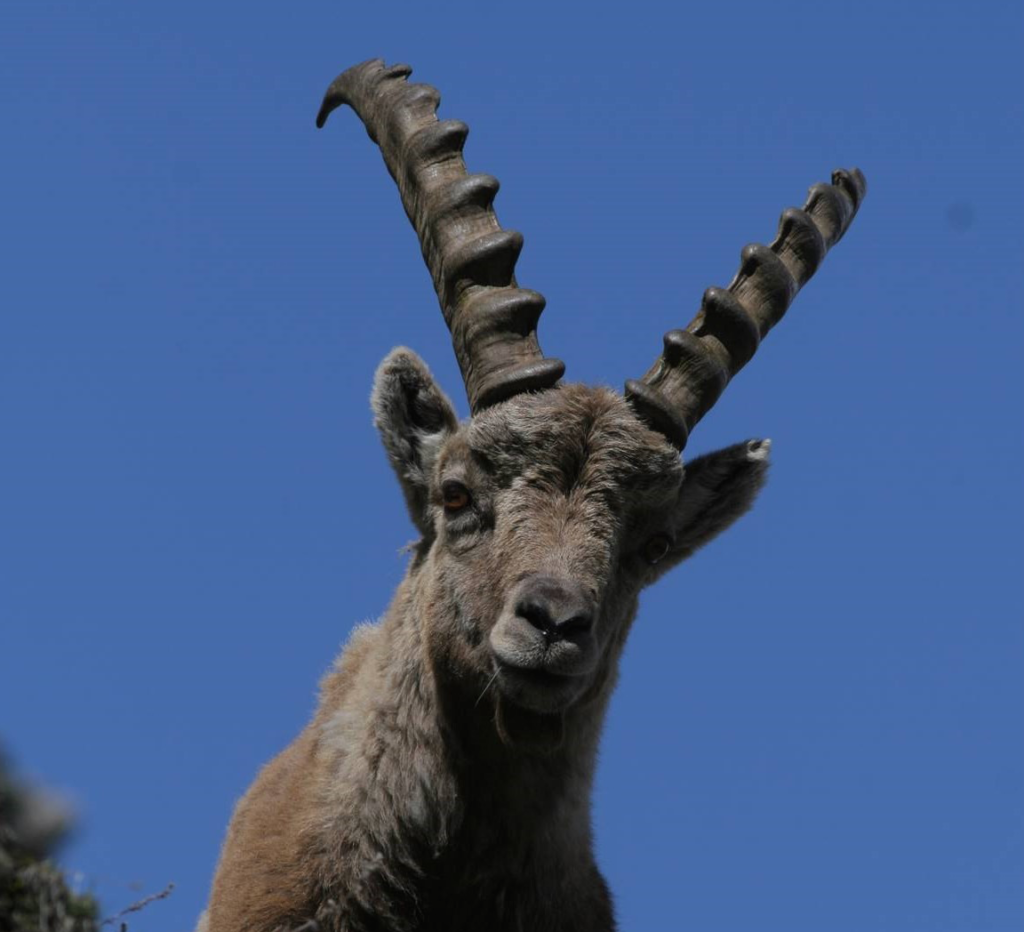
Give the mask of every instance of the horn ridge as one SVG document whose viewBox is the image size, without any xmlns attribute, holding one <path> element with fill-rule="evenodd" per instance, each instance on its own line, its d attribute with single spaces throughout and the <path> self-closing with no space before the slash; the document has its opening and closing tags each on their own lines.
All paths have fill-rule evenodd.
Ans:
<svg viewBox="0 0 1024 932">
<path fill-rule="evenodd" d="M 829 249 L 843 237 L 866 194 L 866 181 L 859 169 L 833 171 L 831 184 L 814 184 L 802 209 L 790 208 L 782 212 L 776 237 L 770 246 L 751 244 L 742 250 L 739 270 L 727 289 L 709 288 L 704 294 L 700 310 L 685 330 L 668 331 L 663 352 L 641 380 L 629 380 L 624 393 L 638 415 L 682 450 L 694 426 L 710 409 L 733 376 L 748 362 L 768 332 L 780 321 L 801 287 L 813 276 Z"/>
<path fill-rule="evenodd" d="M 500 183 L 490 175 L 467 173 L 462 152 L 469 128 L 459 120 L 437 120 L 440 93 L 432 85 L 407 83 L 412 70 L 408 65 L 387 66 L 378 58 L 345 70 L 329 87 L 317 117 L 317 127 L 322 127 L 330 113 L 340 105 L 352 106 L 381 152 L 389 172 L 396 183 L 406 212 L 418 236 L 453 343 L 473 413 L 519 392 L 552 387 L 565 372 L 561 361 L 542 356 L 535 329 L 544 300 L 537 293 L 520 289 L 513 273 L 523 242 L 522 234 L 500 228 L 492 204 Z"/>
</svg>

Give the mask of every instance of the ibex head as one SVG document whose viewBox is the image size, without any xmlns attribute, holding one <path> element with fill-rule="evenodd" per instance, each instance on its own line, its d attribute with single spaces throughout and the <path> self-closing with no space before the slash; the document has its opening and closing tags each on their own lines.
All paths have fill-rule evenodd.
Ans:
<svg viewBox="0 0 1024 932">
<path fill-rule="evenodd" d="M 665 335 L 663 352 L 642 379 L 627 381 L 624 393 L 560 382 L 565 365 L 542 354 L 535 333 L 544 297 L 518 286 L 513 273 L 523 237 L 500 228 L 491 206 L 499 184 L 491 175 L 467 174 L 461 153 L 468 129 L 461 121 L 436 119 L 439 94 L 431 86 L 406 83 L 411 68 L 375 60 L 345 71 L 329 88 L 317 124 L 342 103 L 353 107 L 380 148 L 420 240 L 462 372 L 473 416 L 463 424 L 421 360 L 407 349 L 395 350 L 379 366 L 372 409 L 421 538 L 410 574 L 425 649 L 435 673 L 464 697 L 463 711 L 486 700 L 505 744 L 554 746 L 603 707 L 641 589 L 727 527 L 749 508 L 766 476 L 768 441 L 750 441 L 683 464 L 679 455 L 692 431 L 850 224 L 866 189 L 859 170 L 835 172 L 832 184 L 815 185 L 803 209 L 786 210 L 772 246 L 748 245 L 730 287 L 708 289 L 694 321 Z"/>
</svg>

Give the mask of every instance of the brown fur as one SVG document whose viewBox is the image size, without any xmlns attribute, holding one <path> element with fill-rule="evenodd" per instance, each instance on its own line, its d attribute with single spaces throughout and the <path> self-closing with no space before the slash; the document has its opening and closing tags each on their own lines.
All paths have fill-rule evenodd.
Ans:
<svg viewBox="0 0 1024 932">
<path fill-rule="evenodd" d="M 422 362 L 407 350 L 395 350 L 379 369 L 372 398 L 377 424 L 422 538 L 387 614 L 379 625 L 358 628 L 322 686 L 319 709 L 295 743 L 266 766 L 236 809 L 215 878 L 207 919 L 209 932 L 261 932 L 294 928 L 314 917 L 328 930 L 594 932 L 614 929 L 611 898 L 592 856 L 590 796 L 602 720 L 641 589 L 725 528 L 750 506 L 765 477 L 767 443 L 744 443 L 694 461 L 685 473 L 675 448 L 640 422 L 619 394 L 573 384 L 513 398 L 461 425 Z M 557 636 L 526 618 L 531 597 L 578 614 Z M 454 513 L 443 508 L 442 483 L 454 481 L 469 489 L 471 503 Z M 653 566 L 646 559 L 665 538 L 669 551 Z"/>
</svg>

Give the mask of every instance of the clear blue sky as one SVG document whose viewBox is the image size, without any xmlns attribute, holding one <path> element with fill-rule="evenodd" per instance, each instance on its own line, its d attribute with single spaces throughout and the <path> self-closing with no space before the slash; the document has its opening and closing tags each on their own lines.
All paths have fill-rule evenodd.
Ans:
<svg viewBox="0 0 1024 932">
<path fill-rule="evenodd" d="M 619 385 L 651 363 L 664 330 L 688 322 L 706 285 L 728 283 L 745 242 L 771 239 L 778 214 L 837 166 L 861 166 L 870 192 L 852 230 L 691 441 L 690 454 L 754 435 L 774 438 L 774 474 L 754 513 L 645 596 L 606 731 L 595 801 L 598 855 L 616 896 L 622 928 L 831 932 L 1018 932 L 1024 925 L 1022 618 L 1022 211 L 1024 207 L 1024 8 L 1018 3 L 866 3 L 592 4 L 116 3 L 39 1 L 5 6 L 0 58 L 3 271 L 0 289 L 0 737 L 24 769 L 75 796 L 83 822 L 64 858 L 113 910 L 174 880 L 178 890 L 131 925 L 141 932 L 186 932 L 202 906 L 230 809 L 260 765 L 293 737 L 312 711 L 317 680 L 354 624 L 381 614 L 404 567 L 398 550 L 414 533 L 372 428 L 366 400 L 375 363 L 399 342 L 422 352 L 465 413 L 455 362 L 417 246 L 377 152 L 349 111 L 317 133 L 312 124 L 324 86 L 344 67 L 373 56 L 408 62 L 443 94 L 441 114 L 469 122 L 468 166 L 500 177 L 499 218 L 527 237 L 518 279 L 548 296 L 541 341 L 579 380 Z"/>
</svg>

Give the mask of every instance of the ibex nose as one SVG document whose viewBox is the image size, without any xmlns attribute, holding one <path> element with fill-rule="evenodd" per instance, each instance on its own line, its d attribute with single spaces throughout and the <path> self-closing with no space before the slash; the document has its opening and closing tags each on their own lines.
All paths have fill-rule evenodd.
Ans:
<svg viewBox="0 0 1024 932">
<path fill-rule="evenodd" d="M 568 638 L 588 632 L 593 624 L 594 614 L 592 601 L 582 587 L 572 581 L 545 576 L 533 576 L 524 581 L 520 589 L 514 613 L 542 632 L 548 642 Z"/>
</svg>

